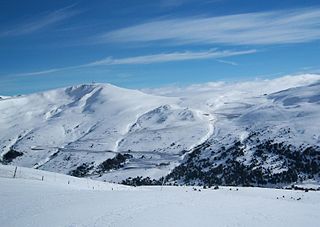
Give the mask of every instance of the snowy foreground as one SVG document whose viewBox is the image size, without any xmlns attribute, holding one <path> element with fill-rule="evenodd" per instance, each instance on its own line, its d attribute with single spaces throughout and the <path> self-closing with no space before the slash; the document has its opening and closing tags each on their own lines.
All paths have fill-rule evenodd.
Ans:
<svg viewBox="0 0 320 227">
<path fill-rule="evenodd" d="M 78 181 L 71 184 L 67 184 L 61 180 L 56 182 L 27 179 L 0 177 L 0 226 L 16 226 L 69 226 L 153 226 L 292 226 L 319 226 L 320 212 L 320 192 L 309 192 L 258 188 L 222 187 L 216 190 L 187 187 L 158 187 L 153 186 L 132 188 L 105 183 L 106 187 L 95 188 L 91 187 L 77 187 Z M 94 181 L 88 181 L 90 185 L 94 185 Z M 61 175 L 56 175 L 59 180 Z"/>
</svg>

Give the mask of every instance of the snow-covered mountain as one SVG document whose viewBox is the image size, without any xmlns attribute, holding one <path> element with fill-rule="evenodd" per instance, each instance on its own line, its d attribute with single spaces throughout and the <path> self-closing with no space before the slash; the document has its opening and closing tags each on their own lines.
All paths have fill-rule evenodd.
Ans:
<svg viewBox="0 0 320 227">
<path fill-rule="evenodd" d="M 167 176 L 165 181 L 192 184 L 223 184 L 242 185 L 246 184 L 270 186 L 288 184 L 298 181 L 310 181 L 319 182 L 320 160 L 320 75 L 301 75 L 284 77 L 272 80 L 259 80 L 251 82 L 233 83 L 211 83 L 179 88 L 174 87 L 139 91 L 120 88 L 109 84 L 100 84 L 82 85 L 23 96 L 0 99 L 0 150 L 3 163 L 98 179 L 133 184 L 146 184 L 163 182 L 161 177 Z"/>
</svg>

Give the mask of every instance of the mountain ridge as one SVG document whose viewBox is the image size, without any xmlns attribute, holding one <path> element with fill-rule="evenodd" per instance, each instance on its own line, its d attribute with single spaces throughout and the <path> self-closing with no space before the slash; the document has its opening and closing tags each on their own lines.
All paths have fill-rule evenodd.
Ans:
<svg viewBox="0 0 320 227">
<path fill-rule="evenodd" d="M 165 176 L 167 182 L 185 184 L 277 185 L 312 179 L 319 183 L 319 165 L 320 127 L 316 120 L 320 118 L 320 77 L 316 75 L 303 75 L 292 77 L 286 77 L 267 81 L 247 82 L 231 84 L 215 84 L 199 85 L 171 91 L 165 90 L 166 94 L 159 90 L 140 91 L 121 88 L 108 84 L 91 84 L 79 85 L 28 95 L 7 98 L 0 101 L 1 159 L 3 163 L 35 168 L 101 180 L 137 184 L 145 179 L 155 179 L 144 183 L 160 183 Z M 274 175 L 290 171 L 287 175 L 279 180 Z M 291 152 L 301 159 L 300 164 L 292 157 Z M 241 171 L 246 177 L 239 178 L 237 171 Z M 295 167 L 290 169 L 289 164 Z M 284 150 L 288 153 L 282 154 Z"/>
</svg>

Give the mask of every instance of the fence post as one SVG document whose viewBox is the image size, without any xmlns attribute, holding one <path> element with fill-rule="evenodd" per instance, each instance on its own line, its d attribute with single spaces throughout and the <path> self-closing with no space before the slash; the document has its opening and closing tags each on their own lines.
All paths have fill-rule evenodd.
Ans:
<svg viewBox="0 0 320 227">
<path fill-rule="evenodd" d="M 162 191 L 164 185 L 166 180 L 166 175 L 165 177 L 164 175 L 163 180 L 160 191 Z"/>
<path fill-rule="evenodd" d="M 16 165 L 13 176 L 14 179 L 16 177 L 17 167 Z"/>
</svg>

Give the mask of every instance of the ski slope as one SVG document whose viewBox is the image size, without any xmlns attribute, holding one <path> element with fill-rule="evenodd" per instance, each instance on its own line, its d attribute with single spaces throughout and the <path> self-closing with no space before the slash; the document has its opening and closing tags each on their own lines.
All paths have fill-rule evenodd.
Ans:
<svg viewBox="0 0 320 227">
<path fill-rule="evenodd" d="M 319 226 L 320 210 L 320 193 L 271 189 L 251 188 L 220 187 L 218 190 L 187 187 L 175 187 L 171 186 L 161 187 L 152 186 L 148 187 L 138 187 L 133 190 L 124 190 L 120 187 L 113 190 L 107 189 L 96 190 L 91 188 L 77 187 L 66 184 L 27 179 L 0 177 L 0 220 L 1 226 L 19 227 L 24 226 L 40 227 L 47 226 L 57 227 L 84 226 L 118 226 L 178 226 L 243 226 L 247 227 L 254 226 L 285 226 L 296 227 L 305 226 L 314 227 Z M 64 178 L 61 174 L 56 176 L 60 178 Z"/>
</svg>

